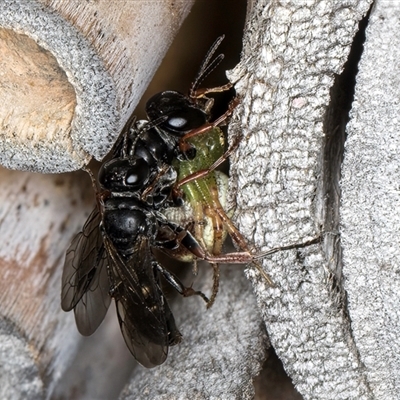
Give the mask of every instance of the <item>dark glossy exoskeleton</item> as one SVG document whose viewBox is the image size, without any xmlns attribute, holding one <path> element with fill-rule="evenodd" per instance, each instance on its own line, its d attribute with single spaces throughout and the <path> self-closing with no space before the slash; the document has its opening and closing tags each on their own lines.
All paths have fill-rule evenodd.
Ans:
<svg viewBox="0 0 400 400">
<path fill-rule="evenodd" d="M 130 128 L 122 134 L 115 146 L 111 159 L 103 164 L 99 172 L 97 183 L 90 172 L 97 195 L 97 206 L 90 215 L 82 230 L 73 240 L 67 252 L 62 279 L 62 308 L 66 311 L 74 310 L 78 330 L 84 335 L 91 335 L 103 320 L 112 298 L 115 300 L 119 322 L 124 339 L 133 356 L 144 366 L 153 367 L 164 362 L 169 346 L 179 343 L 181 337 L 160 285 L 161 274 L 183 296 L 199 295 L 208 300 L 202 293 L 186 287 L 171 273 L 155 260 L 151 249 L 160 248 L 173 255 L 176 248 L 184 249 L 195 257 L 215 262 L 191 233 L 177 224 L 167 220 L 161 211 L 168 206 L 177 205 L 181 199 L 171 196 L 177 179 L 177 171 L 172 165 L 174 159 L 192 159 L 197 151 L 181 139 L 192 131 L 208 123 L 209 113 L 203 99 L 198 102 L 177 92 L 167 91 L 156 95 L 148 101 L 146 109 L 149 121 L 133 123 Z M 208 55 L 196 81 L 209 71 L 210 59 Z M 211 56 L 219 42 L 210 50 Z"/>
<path fill-rule="evenodd" d="M 66 311 L 74 309 L 78 330 L 84 335 L 91 335 L 103 321 L 112 297 L 115 299 L 119 321 L 126 344 L 136 359 L 144 366 L 151 367 L 161 364 L 165 360 L 169 346 L 179 343 L 181 337 L 160 286 L 160 274 L 184 296 L 197 294 L 206 299 L 203 294 L 185 286 L 172 274 L 156 261 L 151 250 L 155 246 L 173 251 L 174 247 L 183 246 L 197 256 L 203 258 L 203 250 L 191 234 L 179 226 L 168 221 L 159 210 L 168 204 L 173 205 L 170 194 L 177 175 L 171 164 L 172 157 L 176 156 L 176 141 L 150 125 L 141 127 L 136 124 L 121 139 L 111 160 L 103 164 L 98 175 L 99 190 L 97 196 L 98 205 L 90 215 L 82 231 L 74 239 L 67 252 L 62 281 L 62 308 Z"/>
</svg>

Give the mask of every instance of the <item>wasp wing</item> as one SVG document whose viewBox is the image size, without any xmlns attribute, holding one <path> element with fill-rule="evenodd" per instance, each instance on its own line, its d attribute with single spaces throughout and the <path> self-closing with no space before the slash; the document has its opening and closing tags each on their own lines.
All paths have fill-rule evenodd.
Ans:
<svg viewBox="0 0 400 400">
<path fill-rule="evenodd" d="M 101 215 L 96 207 L 88 218 L 81 232 L 76 235 L 67 251 L 62 278 L 62 283 L 61 306 L 64 311 L 69 311 L 74 308 L 76 324 L 80 333 L 86 336 L 91 335 L 102 322 L 108 309 L 111 299 L 109 292 L 109 281 L 107 271 L 107 266 L 108 262 L 101 232 L 99 226 L 101 222 Z"/>
<path fill-rule="evenodd" d="M 162 364 L 166 359 L 170 343 L 171 329 L 173 329 L 174 341 L 180 335 L 176 328 L 174 320 L 158 283 L 153 266 L 153 256 L 151 252 L 148 237 L 139 237 L 136 241 L 136 248 L 132 256 L 126 259 L 118 253 L 109 239 L 104 236 L 104 240 L 110 260 L 109 269 L 112 295 L 115 299 L 120 328 L 127 346 L 136 360 L 144 366 L 150 368 Z"/>
</svg>

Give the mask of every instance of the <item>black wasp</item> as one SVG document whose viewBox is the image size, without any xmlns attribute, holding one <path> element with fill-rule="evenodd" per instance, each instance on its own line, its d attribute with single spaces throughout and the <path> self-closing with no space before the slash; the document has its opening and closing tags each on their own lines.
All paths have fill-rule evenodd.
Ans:
<svg viewBox="0 0 400 400">
<path fill-rule="evenodd" d="M 201 97 L 187 96 L 170 90 L 153 96 L 147 103 L 146 110 L 149 121 L 133 122 L 130 127 L 122 133 L 114 148 L 111 159 L 101 166 L 97 179 L 99 190 L 90 172 L 97 194 L 97 206 L 90 215 L 82 230 L 73 240 L 67 251 L 62 280 L 62 308 L 66 311 L 74 310 L 77 327 L 82 335 L 92 335 L 104 318 L 112 298 L 115 300 L 120 327 L 127 346 L 135 358 L 146 367 L 154 367 L 165 361 L 169 347 L 180 342 L 181 336 L 160 285 L 161 275 L 180 293 L 186 296 L 199 295 L 206 299 L 202 293 L 186 287 L 153 256 L 152 248 L 159 248 L 173 255 L 176 250 L 178 255 L 183 249 L 198 258 L 212 262 L 237 260 L 235 258 L 210 256 L 195 237 L 187 229 L 167 219 L 162 213 L 163 208 L 181 205 L 182 199 L 175 195 L 173 190 L 177 180 L 177 172 L 172 160 L 183 159 L 189 160 L 195 156 L 196 149 L 184 140 L 185 136 L 210 123 L 209 101 Z M 210 61 L 222 37 L 211 48 L 192 87 L 191 93 L 220 60 L 222 55 Z M 247 253 L 247 262 L 252 259 Z"/>
</svg>

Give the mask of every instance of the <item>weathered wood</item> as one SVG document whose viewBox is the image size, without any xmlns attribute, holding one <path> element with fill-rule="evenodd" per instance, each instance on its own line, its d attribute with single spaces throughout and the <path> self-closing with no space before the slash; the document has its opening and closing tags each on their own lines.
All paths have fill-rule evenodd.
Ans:
<svg viewBox="0 0 400 400">
<path fill-rule="evenodd" d="M 92 157 L 102 159 L 110 149 L 121 129 L 129 117 L 164 55 L 181 23 L 189 11 L 193 1 L 132 1 L 124 0 L 113 2 L 106 0 L 91 2 L 52 0 L 5 0 L 0 3 L 0 68 L 0 97 L 3 101 L 0 117 L 0 164 L 9 168 L 45 172 L 62 172 L 78 169 Z"/>
<path fill-rule="evenodd" d="M 253 10 L 249 16 L 242 62 L 232 75 L 243 101 L 232 124 L 232 133 L 244 132 L 247 137 L 233 161 L 233 182 L 237 181 L 238 222 L 244 234 L 261 248 L 301 241 L 321 233 L 323 240 L 322 246 L 278 255 L 264 265 L 279 287 L 271 289 L 251 271 L 251 276 L 266 326 L 278 355 L 305 398 L 351 398 L 396 397 L 397 389 L 396 363 L 397 335 L 396 270 L 391 267 L 394 258 L 382 257 L 379 265 L 373 261 L 363 268 L 372 247 L 376 251 L 376 238 L 384 239 L 382 252 L 392 255 L 393 250 L 386 226 L 396 229 L 396 220 L 385 218 L 377 223 L 377 213 L 361 227 L 361 235 L 357 237 L 357 225 L 363 222 L 364 205 L 358 206 L 358 191 L 376 203 L 388 194 L 387 205 L 396 205 L 398 189 L 393 180 L 386 180 L 381 197 L 370 196 L 371 182 L 378 185 L 380 176 L 363 178 L 363 172 L 394 172 L 396 121 L 396 101 L 391 103 L 381 133 L 390 145 L 381 154 L 391 155 L 390 163 L 379 164 L 370 171 L 367 157 L 365 167 L 358 170 L 363 188 L 359 189 L 357 176 L 352 175 L 363 150 L 369 158 L 377 157 L 376 152 L 368 153 L 375 131 L 360 148 L 356 142 L 362 142 L 364 129 L 380 119 L 386 108 L 384 102 L 371 123 L 363 126 L 363 116 L 374 111 L 373 88 L 380 94 L 379 76 L 372 87 L 366 85 L 374 79 L 374 67 L 391 42 L 384 41 L 372 47 L 379 56 L 371 61 L 363 80 L 365 91 L 359 93 L 358 111 L 349 134 L 354 135 L 348 145 L 345 181 L 346 199 L 354 199 L 345 208 L 345 260 L 348 264 L 342 269 L 338 225 L 338 181 L 340 161 L 334 144 L 330 142 L 339 125 L 326 123 L 330 120 L 325 111 L 341 105 L 332 105 L 329 91 L 336 75 L 342 72 L 359 21 L 370 6 L 368 1 L 351 2 L 346 5 L 316 1 L 308 4 L 253 1 Z M 184 397 L 210 398 L 213 394 L 221 396 L 221 383 L 228 384 L 231 397 L 252 398 L 251 386 L 243 380 L 252 377 L 262 363 L 267 340 L 258 319 L 255 304 L 240 277 L 228 271 L 223 279 L 222 296 L 208 315 L 196 299 L 188 299 L 176 314 L 184 335 L 184 344 L 172 349 L 168 362 L 157 370 L 143 371 L 135 375 L 122 396 L 129 398 L 145 398 L 150 393 L 164 394 L 165 398 Z M 376 33 L 396 14 L 396 8 L 390 8 L 390 13 L 379 12 L 372 15 Z M 241 343 L 240 358 L 230 352 L 237 342 Z M 370 227 L 377 227 L 375 240 L 370 237 Z M 203 290 L 209 289 L 210 279 L 205 276 Z M 393 352 L 390 362 L 384 363 L 387 352 Z M 31 388 L 40 388 L 41 381 L 35 380 Z M 346 301 L 344 288 L 349 293 L 350 307 Z M 365 324 L 365 307 L 371 323 Z M 396 87 L 394 78 L 387 92 Z M 362 293 L 366 296 L 364 301 L 356 301 Z M 345 287 L 342 272 L 349 278 Z M 387 127 L 393 136 L 386 139 Z M 379 363 L 379 374 L 375 368 L 375 360 Z M 396 68 L 394 63 L 384 74 Z M 3 355 L 11 347 L 4 346 Z M 381 297 L 381 277 L 384 283 Z M 393 301 L 387 307 L 384 301 Z"/>
<path fill-rule="evenodd" d="M 237 221 L 242 232 L 261 250 L 277 246 L 303 242 L 313 237 L 321 236 L 321 245 L 277 254 L 262 263 L 278 287 L 270 289 L 255 270 L 248 269 L 271 342 L 296 387 L 305 399 L 371 399 L 373 395 L 353 337 L 348 313 L 341 266 L 339 223 L 339 179 L 343 138 L 333 134 L 343 128 L 343 110 L 340 121 L 330 119 L 328 114 L 340 107 L 343 100 L 335 93 L 330 96 L 335 77 L 343 71 L 359 21 L 367 13 L 371 1 L 350 1 L 345 4 L 334 2 L 275 2 L 261 1 L 254 2 L 244 40 L 244 48 L 241 62 L 230 75 L 242 100 L 230 126 L 231 135 L 243 134 L 245 139 L 231 161 L 231 175 L 237 207 Z M 354 86 L 350 81 L 345 89 L 351 93 Z"/>
<path fill-rule="evenodd" d="M 45 172 L 58 172 L 78 169 L 92 157 L 102 158 L 109 150 L 152 76 L 193 2 L 130 2 L 30 1 L 7 0 L 0 2 L 0 97 L 3 101 L 0 113 L 0 164 L 9 168 Z M 41 398 L 50 392 L 74 355 L 81 340 L 74 325 L 73 314 L 63 313 L 60 308 L 60 282 L 65 251 L 73 235 L 81 228 L 93 200 L 89 178 L 80 175 L 48 176 L 13 172 L 1 169 L 1 183 L 0 235 L 2 245 L 0 250 L 1 292 L 0 323 L 1 336 L 0 347 L 0 389 L 2 398 Z M 82 195 L 80 187 L 85 187 L 91 196 Z"/>
<path fill-rule="evenodd" d="M 365 367 L 365 373 L 375 399 L 400 399 L 400 300 L 399 296 L 400 290 L 400 196 L 399 183 L 400 161 L 400 70 L 399 66 L 400 52 L 400 2 L 374 1 L 365 35 L 364 50 L 360 60 L 356 87 L 350 122 L 347 127 L 348 136 L 346 140 L 341 183 L 342 194 L 341 219 L 341 231 L 343 247 L 343 273 L 353 337 L 361 360 Z"/>
<path fill-rule="evenodd" d="M 93 196 L 88 176 L 80 172 L 61 175 L 45 175 L 7 170 L 2 168 L 0 172 L 0 179 L 2 187 L 0 191 L 0 274 L 2 278 L 0 282 L 0 398 L 42 398 L 48 389 L 52 387 L 75 353 L 79 340 L 79 336 L 74 325 L 73 315 L 62 312 L 60 306 L 60 293 L 62 266 L 66 249 L 72 237 L 81 227 L 83 221 L 93 206 Z M 81 191 L 85 185 L 89 190 Z"/>
<path fill-rule="evenodd" d="M 41 47 L 32 39 L 27 36 L 8 29 L 0 28 L 0 96 L 2 103 L 0 110 L 0 120 L 2 157 L 1 163 L 9 168 L 30 169 L 35 157 L 41 157 L 42 170 L 52 169 L 57 162 L 62 165 L 65 161 L 65 152 L 71 155 L 71 162 L 80 163 L 79 157 L 86 161 L 89 157 L 82 152 L 74 155 L 73 144 L 70 136 L 72 121 L 76 104 L 75 92 L 65 73 L 60 67 L 53 55 Z M 36 146 L 41 146 L 40 155 L 35 150 Z"/>
<path fill-rule="evenodd" d="M 277 246 L 303 242 L 321 235 L 321 244 L 278 254 L 264 261 L 264 266 L 276 284 L 277 288 L 270 288 L 254 269 L 248 270 L 271 342 L 303 398 L 345 399 L 352 398 L 368 399 L 373 397 L 351 333 L 342 281 L 338 228 L 338 197 L 327 198 L 337 190 L 341 159 L 335 148 L 344 144 L 328 141 L 338 125 L 323 126 L 331 100 L 330 91 L 336 76 L 342 72 L 360 21 L 367 12 L 370 1 L 354 1 L 343 4 L 315 1 L 307 3 L 295 2 L 254 1 L 248 16 L 241 62 L 230 75 L 242 100 L 230 124 L 231 135 L 245 135 L 240 147 L 231 160 L 233 194 L 237 208 L 237 221 L 245 237 L 259 249 L 264 250 Z M 213 354 L 229 353 L 233 344 L 218 341 L 218 335 L 207 336 L 206 332 L 213 331 L 218 323 L 221 336 L 224 322 L 231 327 L 231 340 L 259 310 L 245 308 L 252 304 L 242 300 L 239 279 L 221 279 L 224 289 L 236 294 L 234 301 L 240 303 L 233 316 L 225 310 L 232 308 L 218 297 L 213 311 L 218 310 L 216 320 L 201 318 L 194 307 L 191 314 L 184 308 L 185 326 L 205 334 L 184 333 L 185 354 L 179 347 L 159 370 L 142 372 L 134 377 L 120 398 L 144 398 L 148 395 L 170 398 L 173 394 L 169 384 L 173 375 L 176 397 L 222 398 L 220 386 L 229 381 L 226 398 L 253 398 L 250 391 L 240 392 L 239 378 L 250 378 L 257 369 L 253 366 L 258 352 L 250 345 L 240 359 L 232 355 L 230 364 L 213 363 Z M 190 374 L 194 359 L 199 372 Z M 262 340 L 259 351 L 262 357 L 266 343 Z M 207 351 L 202 351 L 206 337 L 209 341 Z M 240 343 L 248 339 L 236 337 Z M 177 360 L 180 354 L 188 355 Z"/>
</svg>

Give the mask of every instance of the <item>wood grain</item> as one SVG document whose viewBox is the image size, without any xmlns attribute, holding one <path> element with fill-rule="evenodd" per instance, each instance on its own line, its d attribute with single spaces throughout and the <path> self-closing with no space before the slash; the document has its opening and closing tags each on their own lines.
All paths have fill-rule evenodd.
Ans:
<svg viewBox="0 0 400 400">
<path fill-rule="evenodd" d="M 4 102 L 0 117 L 0 164 L 8 168 L 41 172 L 64 172 L 78 169 L 93 157 L 100 160 L 107 154 L 140 98 L 157 68 L 183 20 L 189 11 L 193 1 L 127 1 L 110 2 L 106 0 L 81 2 L 60 0 L 38 1 L 8 0 L 0 3 L 0 51 L 2 72 L 0 76 L 0 95 Z"/>
<path fill-rule="evenodd" d="M 0 169 L 2 188 L 0 192 L 0 241 L 2 245 L 0 249 L 0 273 L 2 277 L 0 281 L 0 398 L 36 398 L 52 386 L 57 378 L 67 366 L 79 342 L 79 336 L 74 326 L 73 315 L 62 312 L 60 306 L 60 287 L 62 268 L 66 249 L 73 235 L 79 230 L 83 220 L 93 206 L 93 196 L 88 177 L 81 173 L 58 175 L 44 175 Z M 87 180 L 89 191 L 80 189 Z"/>
</svg>

